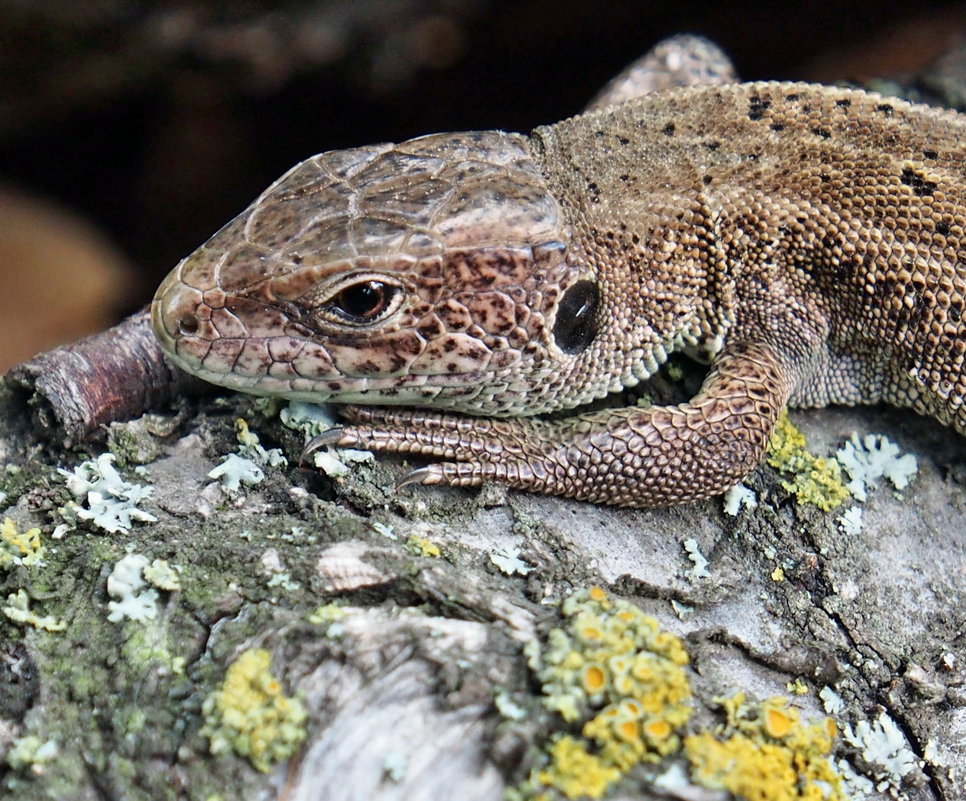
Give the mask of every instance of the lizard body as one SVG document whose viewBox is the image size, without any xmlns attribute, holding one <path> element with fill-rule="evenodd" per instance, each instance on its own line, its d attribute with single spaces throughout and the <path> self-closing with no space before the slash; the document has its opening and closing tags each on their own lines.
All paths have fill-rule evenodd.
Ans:
<svg viewBox="0 0 966 801">
<path fill-rule="evenodd" d="M 782 407 L 885 401 L 925 413 L 966 434 L 964 355 L 966 351 L 966 117 L 854 90 L 787 82 L 677 88 L 614 104 L 523 135 L 492 132 L 432 135 L 402 143 L 321 154 L 295 167 L 167 277 L 153 302 L 153 322 L 162 345 L 178 365 L 217 384 L 260 394 L 363 405 L 349 409 L 351 424 L 322 436 L 325 443 L 445 459 L 413 473 L 407 482 L 473 485 L 492 478 L 525 489 L 623 505 L 664 505 L 722 493 L 756 467 Z M 579 406 L 649 377 L 678 348 L 709 355 L 712 367 L 698 396 L 680 406 L 608 409 L 547 421 L 531 415 Z"/>
</svg>

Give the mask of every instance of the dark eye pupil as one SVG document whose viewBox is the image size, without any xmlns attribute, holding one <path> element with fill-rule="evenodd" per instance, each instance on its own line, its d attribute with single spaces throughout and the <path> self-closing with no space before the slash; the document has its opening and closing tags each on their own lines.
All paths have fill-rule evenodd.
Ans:
<svg viewBox="0 0 966 801">
<path fill-rule="evenodd" d="M 368 320 L 375 318 L 385 309 L 389 295 L 388 288 L 385 284 L 375 281 L 370 281 L 353 285 L 344 289 L 335 296 L 334 303 L 337 309 L 347 317 Z"/>
</svg>

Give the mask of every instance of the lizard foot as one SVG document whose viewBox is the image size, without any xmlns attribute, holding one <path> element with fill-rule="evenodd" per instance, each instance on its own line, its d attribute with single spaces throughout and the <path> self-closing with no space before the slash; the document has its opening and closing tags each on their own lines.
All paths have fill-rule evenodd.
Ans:
<svg viewBox="0 0 966 801">
<path fill-rule="evenodd" d="M 395 410 L 383 407 L 349 407 L 344 411 L 351 423 L 326 432 L 308 444 L 306 453 L 326 445 L 369 449 L 380 452 L 409 454 L 447 460 L 416 469 L 403 478 L 401 485 L 422 484 L 468 487 L 493 479 L 524 490 L 624 506 L 651 506 L 681 503 L 725 492 L 757 465 L 791 385 L 770 348 L 743 348 L 722 356 L 697 397 L 679 406 L 607 409 L 552 421 L 529 418 L 488 419 L 417 410 Z"/>
</svg>

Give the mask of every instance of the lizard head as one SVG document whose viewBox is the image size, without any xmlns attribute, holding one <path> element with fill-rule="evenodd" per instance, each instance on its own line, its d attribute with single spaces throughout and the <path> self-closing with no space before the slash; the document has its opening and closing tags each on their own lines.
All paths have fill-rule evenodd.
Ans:
<svg viewBox="0 0 966 801">
<path fill-rule="evenodd" d="M 315 401 L 442 406 L 469 413 L 524 414 L 578 404 L 601 393 L 576 398 L 570 375 L 595 338 L 601 314 L 599 292 L 592 269 L 568 261 L 569 226 L 523 136 L 499 132 L 431 135 L 407 142 L 325 153 L 300 163 L 265 191 L 251 206 L 176 267 L 159 288 L 152 306 L 153 325 L 163 348 L 178 366 L 211 382 L 241 391 Z"/>
</svg>

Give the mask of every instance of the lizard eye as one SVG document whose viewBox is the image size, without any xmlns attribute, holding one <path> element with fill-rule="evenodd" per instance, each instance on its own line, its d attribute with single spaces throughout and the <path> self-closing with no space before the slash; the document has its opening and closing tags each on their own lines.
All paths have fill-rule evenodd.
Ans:
<svg viewBox="0 0 966 801">
<path fill-rule="evenodd" d="M 596 284 L 590 281 L 580 281 L 568 289 L 559 302 L 553 332 L 556 343 L 565 353 L 574 354 L 582 352 L 593 340 L 597 333 L 596 313 L 599 302 L 599 290 Z"/>
<path fill-rule="evenodd" d="M 401 301 L 401 289 L 397 286 L 374 280 L 364 280 L 345 287 L 332 297 L 323 308 L 344 322 L 361 325 L 377 322 L 396 309 Z"/>
</svg>

